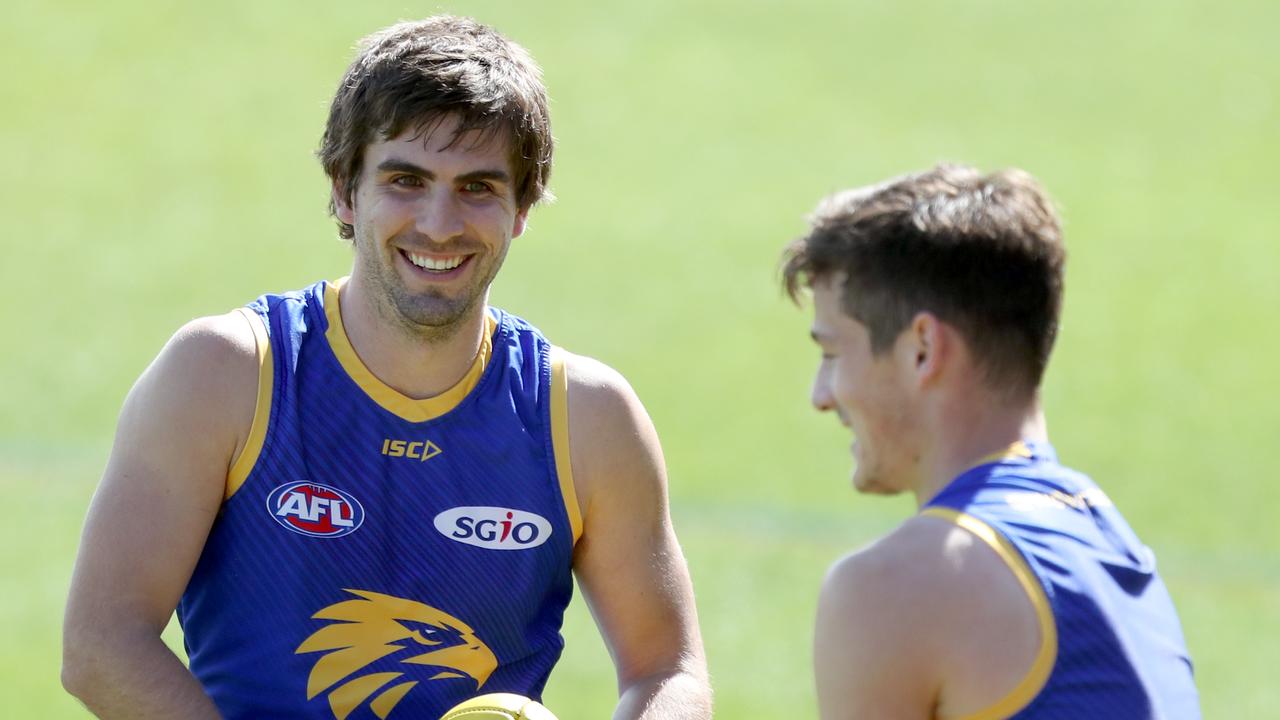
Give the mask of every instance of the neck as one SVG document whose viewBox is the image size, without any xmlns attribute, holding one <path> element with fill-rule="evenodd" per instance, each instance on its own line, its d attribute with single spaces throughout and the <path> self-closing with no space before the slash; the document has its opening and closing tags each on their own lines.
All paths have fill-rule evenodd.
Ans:
<svg viewBox="0 0 1280 720">
<path fill-rule="evenodd" d="M 386 385 L 413 399 L 423 399 L 437 396 L 453 387 L 469 370 L 481 348 L 488 300 L 477 303 L 474 309 L 452 326 L 429 332 L 414 332 L 405 327 L 403 322 L 387 316 L 396 312 L 394 308 L 380 306 L 369 287 L 354 273 L 341 289 L 339 306 L 346 335 L 357 356 L 370 372 Z"/>
<path fill-rule="evenodd" d="M 992 456 L 998 456 L 1019 440 L 1047 441 L 1047 427 L 1037 393 L 1031 400 L 1005 404 L 993 402 L 991 398 L 970 398 L 953 402 L 933 415 L 938 420 L 930 430 L 931 445 L 920 453 L 919 482 L 915 489 L 917 506 L 923 506 L 957 476 Z"/>
</svg>

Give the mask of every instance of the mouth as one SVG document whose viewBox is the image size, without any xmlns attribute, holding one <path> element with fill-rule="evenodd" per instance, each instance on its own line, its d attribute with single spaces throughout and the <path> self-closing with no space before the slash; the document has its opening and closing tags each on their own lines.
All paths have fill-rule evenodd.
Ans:
<svg viewBox="0 0 1280 720">
<path fill-rule="evenodd" d="M 446 280 L 454 278 L 462 274 L 468 266 L 474 255 L 470 254 L 430 254 L 420 253 L 399 249 L 399 253 L 406 263 L 416 275 L 434 280 Z"/>
</svg>

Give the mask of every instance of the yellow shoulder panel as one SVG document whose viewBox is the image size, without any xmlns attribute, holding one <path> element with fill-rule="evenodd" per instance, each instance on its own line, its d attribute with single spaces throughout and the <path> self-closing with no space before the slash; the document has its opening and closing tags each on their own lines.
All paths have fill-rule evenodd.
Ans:
<svg viewBox="0 0 1280 720">
<path fill-rule="evenodd" d="M 571 525 L 574 544 L 578 541 L 582 533 L 582 518 L 577 500 L 570 459 L 569 429 L 568 422 L 568 381 L 565 363 L 565 353 L 561 348 L 553 346 L 551 352 L 552 380 L 550 403 L 554 460 L 563 500 Z"/>
<path fill-rule="evenodd" d="M 975 535 L 994 550 L 1008 566 L 1033 604 L 1041 633 L 1040 649 L 1031 667 L 1016 687 L 995 703 L 979 712 L 964 716 L 959 720 L 999 720 L 1009 717 L 1029 704 L 1043 688 L 1047 681 L 1057 656 L 1057 633 L 1052 609 L 1047 596 L 1037 577 L 1019 552 L 1008 539 L 986 523 L 974 516 L 945 508 L 929 507 L 919 514 L 947 520 Z"/>
<path fill-rule="evenodd" d="M 273 391 L 274 377 L 271 347 L 266 329 L 260 316 L 247 308 L 238 308 L 239 312 L 245 317 L 254 332 L 259 370 L 257 398 L 254 414 L 248 437 L 238 457 L 234 460 L 228 473 L 224 496 L 224 501 L 229 498 L 243 485 L 257 460 L 265 440 L 270 413 Z"/>
</svg>

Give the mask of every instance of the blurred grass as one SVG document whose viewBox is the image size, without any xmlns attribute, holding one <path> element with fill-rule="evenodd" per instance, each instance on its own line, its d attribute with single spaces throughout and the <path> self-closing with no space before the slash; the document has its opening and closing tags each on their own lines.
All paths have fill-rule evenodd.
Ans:
<svg viewBox="0 0 1280 720">
<path fill-rule="evenodd" d="M 1063 330 L 1044 392 L 1052 432 L 1061 456 L 1100 481 L 1159 555 L 1195 657 L 1206 717 L 1262 717 L 1280 701 L 1268 670 L 1280 662 L 1280 534 L 1269 530 L 1280 496 L 1272 477 L 1280 426 L 1274 310 L 1280 306 L 1280 208 L 1271 197 L 1280 156 L 1280 54 L 1272 38 L 1280 8 L 1271 2 L 874 2 L 669 2 L 623 5 L 460 3 L 415 7 L 394 3 L 156 4 L 15 1 L 0 26 L 0 129 L 1 284 L 0 318 L 11 337 L 0 356 L 0 489 L 12 512 L 2 529 L 0 715 L 82 717 L 58 686 L 59 622 L 79 527 L 126 389 L 173 330 L 190 317 L 226 310 L 259 294 L 345 274 L 349 256 L 325 216 L 326 182 L 312 157 L 331 93 L 358 37 L 394 20 L 444 9 L 489 21 L 531 49 L 545 69 L 559 145 L 553 185 L 560 201 L 537 210 L 495 288 L 494 301 L 527 317 L 559 343 L 617 366 L 634 384 L 659 426 L 671 470 L 674 516 L 693 571 L 720 715 L 766 718 L 813 715 L 808 637 L 818 582 L 828 562 L 904 518 L 910 505 L 851 496 L 844 431 L 805 402 L 816 354 L 806 341 L 808 314 L 781 300 L 774 278 L 777 253 L 821 194 L 945 160 L 1026 168 L 1040 177 L 1063 206 L 1071 255 Z M 576 601 L 565 626 L 569 645 L 547 699 L 565 719 L 606 715 L 614 697 L 612 670 L 589 618 Z"/>
</svg>

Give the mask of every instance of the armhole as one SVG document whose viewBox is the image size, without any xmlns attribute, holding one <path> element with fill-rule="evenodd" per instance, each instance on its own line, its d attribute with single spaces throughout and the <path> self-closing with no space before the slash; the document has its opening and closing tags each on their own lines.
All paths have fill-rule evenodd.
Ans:
<svg viewBox="0 0 1280 720">
<path fill-rule="evenodd" d="M 582 520 L 571 469 L 568 416 L 568 382 L 564 351 L 560 348 L 553 346 L 550 351 L 551 367 L 551 386 L 550 401 L 551 433 L 555 467 L 562 497 L 571 528 L 573 539 L 575 546 L 582 534 Z"/>
<path fill-rule="evenodd" d="M 238 308 L 239 312 L 245 317 L 254 333 L 258 366 L 257 398 L 253 418 L 245 444 L 229 470 L 224 495 L 224 502 L 229 499 L 246 481 L 258 458 L 265 440 L 272 402 L 274 374 L 270 341 L 262 318 L 247 308 Z"/>
<path fill-rule="evenodd" d="M 921 511 L 921 515 L 944 519 L 973 534 L 994 550 L 1012 572 L 1033 605 L 1041 633 L 1040 648 L 1031 667 L 1014 689 L 992 705 L 978 712 L 963 716 L 958 720 L 996 720 L 1009 717 L 1027 706 L 1045 686 L 1057 656 L 1058 640 L 1053 611 L 1043 587 L 1023 556 L 1006 537 L 975 516 L 945 508 L 931 507 Z"/>
</svg>

